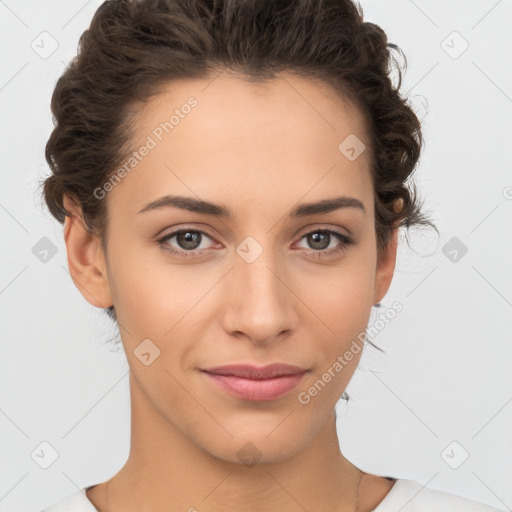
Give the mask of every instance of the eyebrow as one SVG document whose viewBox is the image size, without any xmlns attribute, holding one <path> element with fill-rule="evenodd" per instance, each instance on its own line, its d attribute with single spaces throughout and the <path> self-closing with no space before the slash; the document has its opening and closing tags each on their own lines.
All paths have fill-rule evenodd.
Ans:
<svg viewBox="0 0 512 512">
<path fill-rule="evenodd" d="M 213 203 L 184 196 L 180 196 L 166 195 L 145 205 L 138 213 L 142 213 L 157 210 L 168 207 L 173 207 L 201 214 L 228 219 L 233 219 L 234 217 L 232 210 L 224 206 Z M 354 208 L 366 213 L 365 207 L 359 199 L 345 196 L 340 196 L 335 198 L 322 200 L 318 202 L 301 204 L 292 209 L 289 216 L 297 218 L 309 216 L 317 214 L 325 214 L 339 209 L 348 208 Z"/>
</svg>

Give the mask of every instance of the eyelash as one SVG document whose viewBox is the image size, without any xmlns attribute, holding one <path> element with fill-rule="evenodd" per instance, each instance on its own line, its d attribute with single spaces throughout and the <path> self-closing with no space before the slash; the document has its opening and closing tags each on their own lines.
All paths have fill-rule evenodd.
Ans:
<svg viewBox="0 0 512 512">
<path fill-rule="evenodd" d="M 349 246 L 353 244 L 354 240 L 350 237 L 338 231 L 330 229 L 316 229 L 303 234 L 299 240 L 301 240 L 307 236 L 314 233 L 320 233 L 333 235 L 339 239 L 341 243 L 340 245 L 333 249 L 320 251 L 306 251 L 315 258 L 332 257 L 346 250 Z M 166 242 L 170 239 L 179 234 L 185 232 L 199 233 L 207 236 L 213 240 L 215 238 L 208 233 L 202 230 L 189 228 L 184 228 L 168 234 L 157 240 L 158 245 L 164 250 L 174 255 L 185 258 L 197 257 L 197 250 L 185 251 L 172 249 Z M 208 255 L 213 249 L 205 250 Z"/>
</svg>

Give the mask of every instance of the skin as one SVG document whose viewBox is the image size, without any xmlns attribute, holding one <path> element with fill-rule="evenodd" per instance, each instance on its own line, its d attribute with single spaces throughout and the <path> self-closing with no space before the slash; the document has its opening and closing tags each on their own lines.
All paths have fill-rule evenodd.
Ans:
<svg viewBox="0 0 512 512">
<path fill-rule="evenodd" d="M 254 512 L 337 511 L 371 511 L 385 498 L 394 482 L 361 471 L 340 453 L 334 408 L 357 367 L 361 351 L 305 406 L 296 399 L 299 392 L 309 389 L 367 327 L 372 306 L 384 298 L 393 277 L 397 245 L 397 228 L 383 254 L 377 255 L 368 148 L 357 160 L 349 161 L 337 147 L 351 133 L 369 145 L 363 116 L 327 85 L 287 73 L 266 84 L 252 84 L 225 70 L 214 79 L 175 82 L 144 106 L 134 131 L 134 148 L 139 148 L 154 128 L 193 95 L 199 104 L 102 200 L 108 200 L 109 218 L 108 251 L 103 253 L 99 238 L 86 232 L 79 208 L 66 199 L 66 206 L 74 215 L 65 219 L 65 238 L 71 277 L 87 301 L 100 309 L 115 305 L 123 344 L 130 367 L 131 419 L 131 447 L 127 462 L 113 478 L 89 489 L 86 495 L 100 511 L 209 511 L 241 510 Z M 260 365 L 282 361 L 310 369 L 298 388 L 278 400 L 252 402 L 231 397 L 211 384 L 198 369 L 236 362 Z M 228 220 L 170 207 L 141 214 L 137 212 L 147 203 L 167 194 L 182 195 L 221 204 L 232 209 L 235 218 Z M 168 253 L 155 240 L 181 228 L 209 231 L 193 249 L 197 257 L 185 258 Z M 358 198 L 367 212 L 352 207 L 296 219 L 287 217 L 292 207 L 342 195 Z M 354 237 L 354 244 L 329 257 L 317 259 L 313 255 L 344 243 L 332 235 L 327 249 L 319 249 L 305 234 L 331 228 Z M 148 337 L 161 352 L 149 366 L 143 365 L 133 351 Z M 236 248 L 250 235 L 264 250 L 251 264 L 237 254 Z M 250 441 L 260 455 L 257 465 L 247 465 L 236 454 Z M 164 242 L 176 250 L 192 252 L 176 236 Z"/>
</svg>

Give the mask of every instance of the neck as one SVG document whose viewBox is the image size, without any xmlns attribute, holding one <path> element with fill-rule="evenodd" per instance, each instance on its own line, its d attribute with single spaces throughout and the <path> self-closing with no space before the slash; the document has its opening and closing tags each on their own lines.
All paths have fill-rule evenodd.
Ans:
<svg viewBox="0 0 512 512">
<path fill-rule="evenodd" d="M 333 410 L 327 421 L 307 447 L 287 460 L 265 464 L 245 465 L 222 460 L 203 450 L 191 441 L 176 425 L 172 424 L 152 407 L 142 390 L 131 383 L 131 411 L 132 421 L 130 454 L 126 463 L 116 475 L 103 486 L 101 492 L 91 492 L 87 495 L 101 512 L 122 510 L 126 512 L 147 510 L 167 512 L 171 510 L 221 512 L 228 510 L 250 510 L 254 512 L 290 512 L 300 510 L 321 510 L 325 512 L 355 512 L 358 508 L 358 489 L 363 473 L 341 454 L 336 429 L 336 418 Z"/>
</svg>

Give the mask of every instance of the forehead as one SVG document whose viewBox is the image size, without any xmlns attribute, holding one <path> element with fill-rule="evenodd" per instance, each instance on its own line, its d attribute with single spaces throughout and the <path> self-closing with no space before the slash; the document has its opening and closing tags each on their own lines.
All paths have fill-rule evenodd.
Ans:
<svg viewBox="0 0 512 512">
<path fill-rule="evenodd" d="M 301 78 L 289 73 L 282 73 L 270 81 L 252 83 L 232 73 L 224 72 L 206 79 L 176 81 L 169 84 L 141 108 L 135 121 L 133 135 L 133 150 L 140 153 L 143 146 L 149 147 L 110 194 L 124 201 L 129 197 L 131 205 L 124 205 L 136 211 L 146 202 L 166 193 L 183 193 L 200 197 L 225 199 L 227 194 L 234 199 L 259 201 L 276 196 L 276 190 L 296 201 L 307 194 L 309 200 L 346 193 L 367 201 L 372 193 L 369 171 L 369 144 L 364 117 L 349 101 L 341 97 L 328 85 L 320 81 Z M 344 141 L 354 139 L 367 147 L 355 160 L 350 160 L 342 150 Z"/>
</svg>

